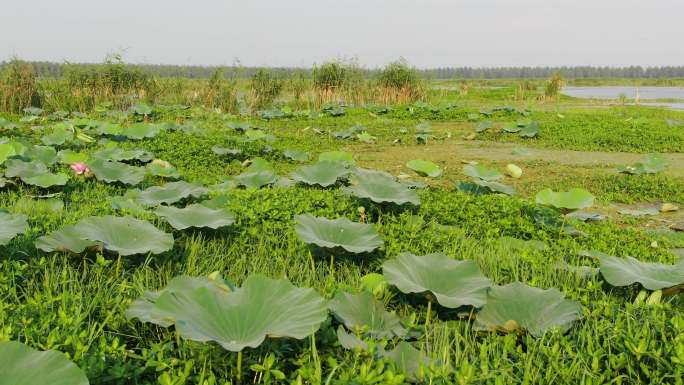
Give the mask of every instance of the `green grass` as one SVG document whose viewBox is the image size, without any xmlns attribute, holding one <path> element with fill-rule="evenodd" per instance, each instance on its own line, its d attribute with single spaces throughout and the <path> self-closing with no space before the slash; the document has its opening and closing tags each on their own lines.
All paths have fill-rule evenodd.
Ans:
<svg viewBox="0 0 684 385">
<path fill-rule="evenodd" d="M 21 184 L 0 189 L 0 208 L 28 215 L 31 230 L 0 249 L 0 340 L 19 340 L 35 348 L 62 350 L 86 372 L 92 384 L 246 384 L 250 383 L 339 384 L 406 384 L 402 372 L 378 359 L 370 352 L 343 350 L 335 335 L 337 321 L 328 320 L 314 336 L 305 340 L 271 339 L 258 348 L 244 350 L 239 378 L 238 356 L 215 345 L 183 340 L 171 329 L 124 319 L 128 304 L 147 290 L 158 290 L 176 275 L 202 276 L 218 271 L 237 285 L 252 273 L 290 279 L 295 285 L 312 287 L 329 299 L 339 290 L 359 291 L 363 275 L 380 271 L 383 262 L 405 251 L 420 255 L 440 251 L 457 258 L 477 260 L 484 274 L 499 285 L 519 281 L 542 288 L 558 288 L 582 306 L 582 318 L 566 333 L 551 332 L 538 339 L 526 335 L 474 332 L 472 322 L 460 317 L 457 311 L 431 306 L 430 325 L 425 328 L 428 306 L 424 299 L 390 290 L 381 297 L 387 306 L 421 331 L 411 343 L 444 366 L 431 369 L 422 384 L 682 384 L 684 369 L 684 296 L 671 296 L 652 306 L 632 305 L 640 287 L 612 288 L 599 276 L 584 278 L 556 267 L 559 262 L 597 267 L 596 261 L 577 255 L 581 250 L 598 250 L 614 255 L 672 264 L 676 259 L 669 249 L 684 247 L 679 238 L 666 239 L 625 222 L 571 223 L 586 235 L 574 237 L 536 219 L 541 213 L 532 200 L 535 192 L 547 187 L 557 190 L 583 186 L 596 195 L 600 203 L 658 201 L 684 202 L 683 180 L 669 174 L 638 176 L 620 175 L 604 169 L 572 168 L 551 162 L 532 164 L 538 177 L 517 181 L 522 197 L 491 195 L 475 196 L 455 191 L 449 180 L 462 178 L 458 171 L 449 173 L 420 193 L 422 206 L 401 208 L 373 204 L 345 195 L 338 187 L 327 189 L 300 186 L 210 193 L 212 197 L 225 196 L 225 207 L 236 214 L 236 224 L 225 229 L 177 231 L 152 214 L 130 214 L 147 220 L 177 238 L 172 251 L 156 256 L 119 257 L 111 253 L 78 255 L 48 254 L 36 250 L 32 243 L 39 236 L 88 216 L 115 214 L 107 198 L 123 194 L 127 188 L 73 178 L 65 187 L 52 190 L 65 206 L 58 212 L 30 197 L 46 193 Z M 123 147 L 146 149 L 177 167 L 185 180 L 211 184 L 242 172 L 241 160 L 261 156 L 274 163 L 278 175 L 286 175 L 298 165 L 285 159 L 279 152 L 288 146 L 308 150 L 312 155 L 353 145 L 313 131 L 314 126 L 325 131 L 344 130 L 359 122 L 384 145 L 398 138 L 413 147 L 413 132 L 402 133 L 398 127 L 412 127 L 422 119 L 465 124 L 476 103 L 490 106 L 505 104 L 511 90 L 497 90 L 488 96 L 467 96 L 468 106 L 435 112 L 400 105 L 384 116 L 362 108 L 351 108 L 344 117 L 296 118 L 267 121 L 248 119 L 278 138 L 273 144 L 243 141 L 226 124 L 238 118 L 200 109 L 161 115 L 160 119 L 185 121 L 197 126 L 197 133 L 167 132 L 140 142 L 122 142 Z M 684 133 L 665 124 L 665 118 L 681 118 L 681 114 L 646 108 L 576 109 L 571 103 L 562 108 L 563 119 L 556 112 L 533 108 L 532 118 L 543 123 L 540 138 L 524 141 L 513 135 L 484 134 L 487 140 L 524 142 L 525 146 L 608 151 L 684 151 Z M 385 249 L 361 256 L 326 253 L 303 244 L 294 232 L 294 215 L 306 213 L 331 218 L 342 217 L 374 224 L 385 242 Z M 508 248 L 497 242 L 503 236 L 543 241 L 549 248 L 540 251 Z M 276 357 L 272 368 L 286 373 L 284 380 L 265 379 L 253 365 L 264 364 L 272 353 Z M 241 148 L 243 156 L 231 162 L 211 152 L 213 145 Z M 19 130 L 1 133 L 36 140 L 42 134 L 25 126 Z M 500 114 L 491 118 L 499 122 L 519 120 L 519 114 Z M 461 170 L 462 165 L 456 153 L 448 170 Z M 160 184 L 149 176 L 139 188 Z M 453 140 L 436 128 L 441 141 Z M 360 217 L 359 206 L 364 206 L 366 218 Z"/>
</svg>

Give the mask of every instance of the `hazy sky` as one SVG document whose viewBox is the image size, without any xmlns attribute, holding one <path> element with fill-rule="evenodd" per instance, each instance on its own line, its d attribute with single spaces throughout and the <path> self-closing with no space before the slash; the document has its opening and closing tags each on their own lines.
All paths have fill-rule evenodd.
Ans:
<svg viewBox="0 0 684 385">
<path fill-rule="evenodd" d="M 684 0 L 241 0 L 3 0 L 0 6 L 0 61 L 15 56 L 25 59 L 82 62 L 100 62 L 108 53 L 121 52 L 127 62 L 148 63 L 222 65 L 232 64 L 238 58 L 243 65 L 306 66 L 332 58 L 356 57 L 361 64 L 372 68 L 403 56 L 418 67 L 459 66 L 582 65 L 684 65 Z"/>
</svg>

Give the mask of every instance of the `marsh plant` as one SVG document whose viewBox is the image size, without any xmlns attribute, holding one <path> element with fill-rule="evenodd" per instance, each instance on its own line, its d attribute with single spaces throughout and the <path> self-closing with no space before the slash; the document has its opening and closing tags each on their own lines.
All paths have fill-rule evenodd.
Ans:
<svg viewBox="0 0 684 385">
<path fill-rule="evenodd" d="M 250 86 L 253 98 L 253 102 L 256 107 L 263 107 L 273 102 L 282 92 L 284 83 L 283 80 L 274 75 L 265 69 L 259 69 L 251 78 Z"/>
<path fill-rule="evenodd" d="M 17 113 L 21 112 L 24 108 L 40 105 L 40 97 L 38 93 L 36 77 L 32 65 L 14 58 L 13 60 L 6 64 L 4 69 L 0 75 L 0 109 L 4 111 Z"/>
<path fill-rule="evenodd" d="M 552 99 L 558 100 L 560 96 L 560 92 L 565 83 L 561 73 L 557 71 L 546 83 L 545 91 L 544 95 L 547 100 L 554 100 Z"/>
<path fill-rule="evenodd" d="M 415 67 L 411 67 L 407 61 L 402 58 L 385 66 L 380 73 L 378 81 L 382 91 L 382 95 L 383 103 L 402 102 L 408 102 L 418 100 L 424 97 L 425 93 L 425 87 Z"/>
</svg>

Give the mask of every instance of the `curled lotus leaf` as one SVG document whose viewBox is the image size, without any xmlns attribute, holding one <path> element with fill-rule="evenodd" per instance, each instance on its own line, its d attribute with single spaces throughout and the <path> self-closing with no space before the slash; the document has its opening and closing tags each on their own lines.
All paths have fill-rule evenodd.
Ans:
<svg viewBox="0 0 684 385">
<path fill-rule="evenodd" d="M 401 319 L 395 314 L 387 311 L 382 303 L 373 296 L 370 292 L 365 291 L 357 294 L 353 294 L 342 292 L 336 294 L 329 304 L 330 309 L 338 320 L 343 323 L 350 330 L 356 330 L 367 333 L 372 337 L 381 339 L 405 336 L 407 331 L 401 323 Z"/>
<path fill-rule="evenodd" d="M 471 182 L 459 182 L 456 187 L 460 191 L 476 195 L 481 195 L 495 193 L 500 193 L 508 195 L 515 195 L 516 191 L 514 187 L 497 182 L 490 182 L 478 179 L 475 179 Z"/>
<path fill-rule="evenodd" d="M 373 225 L 361 223 L 353 222 L 346 218 L 340 218 L 333 220 L 321 217 L 315 217 L 309 214 L 295 216 L 296 223 L 295 230 L 301 240 L 309 244 L 314 244 L 320 247 L 327 248 L 342 248 L 347 251 L 353 253 L 362 253 L 372 251 L 385 245 Z"/>
<path fill-rule="evenodd" d="M 100 245 L 98 242 L 83 239 L 77 226 L 73 225 L 67 225 L 61 229 L 40 237 L 34 243 L 35 247 L 46 252 L 53 252 L 57 251 L 64 252 L 80 253 L 89 248 Z"/>
<path fill-rule="evenodd" d="M 341 178 L 345 177 L 350 171 L 344 163 L 333 161 L 320 161 L 312 165 L 301 166 L 290 175 L 296 181 L 310 185 L 318 185 L 323 187 L 327 187 L 335 184 Z"/>
<path fill-rule="evenodd" d="M 108 183 L 112 183 L 117 182 L 130 185 L 136 185 L 142 182 L 146 174 L 145 168 L 132 166 L 118 161 L 111 161 L 98 158 L 94 158 L 86 164 L 98 180 Z"/>
<path fill-rule="evenodd" d="M 0 245 L 5 245 L 11 241 L 15 237 L 20 234 L 22 234 L 28 229 L 27 217 L 23 214 L 11 214 L 6 212 L 0 211 Z"/>
<path fill-rule="evenodd" d="M 115 252 L 123 256 L 148 253 L 159 254 L 168 251 L 173 247 L 174 241 L 173 236 L 158 229 L 146 221 L 127 216 L 123 217 L 105 216 L 103 217 L 90 217 L 77 222 L 75 230 L 82 239 L 101 243 L 105 249 Z"/>
<path fill-rule="evenodd" d="M 466 165 L 463 169 L 464 174 L 473 178 L 480 179 L 486 181 L 495 181 L 499 180 L 503 178 L 503 174 L 495 170 L 479 165 Z"/>
<path fill-rule="evenodd" d="M 212 209 L 200 204 L 193 204 L 181 209 L 169 206 L 161 206 L 155 212 L 155 214 L 164 218 L 174 229 L 181 230 L 188 228 L 193 227 L 199 228 L 204 227 L 215 229 L 233 224 L 235 219 L 233 214 L 223 209 Z"/>
<path fill-rule="evenodd" d="M 457 261 L 441 253 L 430 254 L 423 256 L 418 256 L 408 253 L 402 253 L 396 259 L 387 261 L 383 265 L 383 275 L 388 283 L 395 286 L 402 292 L 407 294 L 414 293 L 431 293 L 440 305 L 450 308 L 456 308 L 467 305 L 479 307 L 485 304 L 487 290 L 492 285 L 490 280 L 483 275 L 477 263 L 472 260 Z"/>
<path fill-rule="evenodd" d="M 12 341 L 0 342 L 0 385 L 89 385 L 89 381 L 83 371 L 72 362 L 62 353 L 54 350 L 42 351 L 35 350 L 21 343 Z"/>
<path fill-rule="evenodd" d="M 536 194 L 536 203 L 540 205 L 546 205 L 561 209 L 565 209 L 572 210 L 588 208 L 593 205 L 595 198 L 592 194 L 585 190 L 580 188 L 574 188 L 565 192 L 555 192 L 550 189 L 545 189 Z"/>
<path fill-rule="evenodd" d="M 211 279 L 201 278 L 178 277 L 173 279 L 166 288 L 156 293 L 147 293 L 132 304 L 127 313 L 127 318 L 137 318 L 144 322 L 151 322 L 164 327 L 174 325 L 178 334 L 185 339 L 202 342 L 214 341 L 228 351 L 240 351 L 247 347 L 257 348 L 267 338 L 288 337 L 302 339 L 316 332 L 328 316 L 326 303 L 322 297 L 311 288 L 297 288 L 286 279 L 276 280 L 258 275 L 254 275 L 247 278 L 241 287 L 232 290 L 224 285 L 213 283 Z"/>
<path fill-rule="evenodd" d="M 644 174 L 655 174 L 665 170 L 669 165 L 669 161 L 661 154 L 654 153 L 645 155 L 640 161 L 628 166 L 618 167 L 619 172 L 637 175 Z"/>
<path fill-rule="evenodd" d="M 163 204 L 172 204 L 187 198 L 200 198 L 208 193 L 208 189 L 202 186 L 196 184 L 183 181 L 178 181 L 176 182 L 169 182 L 162 186 L 154 186 L 146 189 L 137 194 L 136 201 L 140 204 L 147 206 L 155 206 Z"/>
<path fill-rule="evenodd" d="M 565 294 L 554 288 L 545 290 L 526 285 L 518 281 L 504 286 L 496 286 L 491 288 L 488 294 L 486 303 L 477 316 L 474 326 L 477 330 L 501 331 L 506 333 L 528 331 L 533 337 L 541 337 L 547 330 L 558 329 L 562 332 L 566 332 L 581 315 L 581 307 L 577 302 L 563 298 Z"/>
<path fill-rule="evenodd" d="M 599 255 L 600 265 L 599 269 L 603 277 L 610 285 L 619 287 L 626 286 L 638 283 L 648 290 L 659 290 L 684 284 L 684 258 L 680 259 L 676 265 L 666 265 L 659 263 L 654 263 L 642 262 L 632 257 L 620 258 L 608 255 Z"/>
<path fill-rule="evenodd" d="M 434 163 L 430 161 L 424 160 L 412 160 L 407 162 L 406 166 L 417 173 L 423 176 L 436 177 L 440 176 L 442 174 L 442 170 L 439 166 Z"/>
<path fill-rule="evenodd" d="M 385 172 L 359 169 L 357 170 L 353 179 L 353 185 L 343 190 L 360 198 L 370 199 L 372 202 L 381 203 L 388 202 L 400 205 L 410 203 L 416 206 L 420 204 L 420 199 L 416 191 L 405 184 L 399 182 L 391 175 Z"/>
</svg>

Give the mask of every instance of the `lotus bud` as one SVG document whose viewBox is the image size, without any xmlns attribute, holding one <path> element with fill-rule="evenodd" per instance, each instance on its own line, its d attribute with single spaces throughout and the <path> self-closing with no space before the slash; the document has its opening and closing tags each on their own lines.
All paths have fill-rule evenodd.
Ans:
<svg viewBox="0 0 684 385">
<path fill-rule="evenodd" d="M 74 171 L 76 175 L 81 175 L 85 174 L 86 175 L 90 173 L 90 170 L 88 166 L 82 163 L 75 163 L 70 165 L 70 168 Z"/>
<path fill-rule="evenodd" d="M 508 164 L 506 167 L 506 173 L 511 177 L 517 179 L 521 177 L 523 172 L 521 168 L 513 164 Z"/>
</svg>

